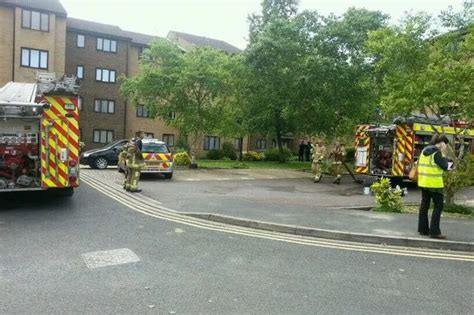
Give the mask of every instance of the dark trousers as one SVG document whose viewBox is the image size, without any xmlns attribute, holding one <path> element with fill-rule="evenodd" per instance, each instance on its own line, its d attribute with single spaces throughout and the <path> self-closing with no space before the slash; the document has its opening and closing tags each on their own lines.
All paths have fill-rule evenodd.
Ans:
<svg viewBox="0 0 474 315">
<path fill-rule="evenodd" d="M 299 154 L 299 161 L 304 161 L 304 151 L 300 151 Z"/>
<path fill-rule="evenodd" d="M 436 191 L 422 188 L 422 199 L 419 212 L 419 217 L 418 232 L 422 234 L 428 234 L 436 236 L 441 234 L 440 227 L 440 218 L 444 205 L 444 196 L 442 190 Z M 430 206 L 431 198 L 434 204 L 434 208 L 431 219 L 431 224 L 429 224 L 428 213 Z"/>
</svg>

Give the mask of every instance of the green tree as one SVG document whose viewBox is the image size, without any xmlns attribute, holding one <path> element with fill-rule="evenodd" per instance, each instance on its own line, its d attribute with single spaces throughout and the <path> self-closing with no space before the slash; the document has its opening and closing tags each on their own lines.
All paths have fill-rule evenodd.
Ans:
<svg viewBox="0 0 474 315">
<path fill-rule="evenodd" d="M 442 34 L 435 27 L 435 21 L 432 17 L 422 14 L 407 17 L 402 25 L 389 27 L 372 32 L 369 36 L 368 48 L 374 58 L 381 105 L 385 112 L 394 116 L 406 116 L 415 113 L 421 113 L 434 122 L 433 127 L 437 133 L 444 133 L 444 127 L 438 127 L 448 120 L 451 126 L 460 126 L 455 123 L 467 119 L 465 127 L 454 127 L 458 140 L 470 124 L 474 116 L 474 95 L 471 90 L 474 85 L 474 26 L 471 19 L 463 19 L 472 7 L 466 6 L 456 19 L 453 12 L 441 15 L 441 24 L 448 29 L 462 26 L 457 30 Z M 463 164 L 464 146 L 460 146 L 459 150 L 451 152 L 451 156 L 459 166 Z M 447 201 L 451 203 L 454 199 L 454 192 L 462 187 L 450 187 L 454 181 L 447 180 Z M 460 25 L 460 21 L 470 21 L 471 24 Z M 455 172 L 447 176 L 456 176 Z"/>
<path fill-rule="evenodd" d="M 223 117 L 227 117 L 231 109 L 228 104 L 232 103 L 234 93 L 232 76 L 234 64 L 233 58 L 222 52 L 208 48 L 196 48 L 188 52 L 184 53 L 175 45 L 166 41 L 156 41 L 143 53 L 140 63 L 140 74 L 135 77 L 126 79 L 121 86 L 121 90 L 124 95 L 132 99 L 135 104 L 141 104 L 145 106 L 153 117 L 159 117 L 171 125 L 178 128 L 183 135 L 187 136 L 190 143 L 191 153 L 194 158 L 203 135 L 218 132 L 225 125 Z M 170 112 L 176 112 L 176 119 L 170 119 Z"/>
<path fill-rule="evenodd" d="M 282 153 L 282 136 L 288 133 L 324 134 L 328 136 L 350 132 L 353 128 L 353 122 L 366 115 L 374 106 L 371 66 L 365 57 L 365 46 L 368 32 L 384 25 L 386 18 L 383 14 L 366 10 L 350 9 L 341 17 L 334 16 L 324 17 L 315 12 L 307 11 L 297 14 L 297 1 L 284 0 L 262 1 L 262 15 L 255 15 L 250 18 L 250 44 L 244 56 L 244 63 L 247 67 L 245 85 L 243 89 L 245 110 L 244 115 L 251 131 L 275 136 L 278 147 Z"/>
</svg>

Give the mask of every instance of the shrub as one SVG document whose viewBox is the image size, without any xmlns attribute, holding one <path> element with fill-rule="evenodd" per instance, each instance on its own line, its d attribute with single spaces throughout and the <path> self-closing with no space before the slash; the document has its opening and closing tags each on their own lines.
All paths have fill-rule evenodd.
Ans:
<svg viewBox="0 0 474 315">
<path fill-rule="evenodd" d="M 350 147 L 346 149 L 346 153 L 345 160 L 346 163 L 350 163 L 355 161 L 355 148 L 351 147 Z"/>
<path fill-rule="evenodd" d="M 223 149 L 222 149 L 224 156 L 225 157 L 229 158 L 231 160 L 237 160 L 237 155 L 234 147 L 232 143 L 226 142 L 224 143 L 223 144 Z"/>
<path fill-rule="evenodd" d="M 401 213 L 403 208 L 403 203 L 401 195 L 402 194 L 401 190 L 391 188 L 390 178 L 381 178 L 376 182 L 372 184 L 371 188 L 375 192 L 375 196 L 377 207 L 373 210 L 384 212 L 392 212 Z"/>
<path fill-rule="evenodd" d="M 262 154 L 255 151 L 249 151 L 244 154 L 243 155 L 242 160 L 247 161 L 261 161 L 263 160 L 263 156 Z"/>
<path fill-rule="evenodd" d="M 186 152 L 179 152 L 174 155 L 174 161 L 176 165 L 190 165 L 191 163 L 191 159 L 188 153 Z"/>
<path fill-rule="evenodd" d="M 292 151 L 287 148 L 283 148 L 282 152 L 280 154 L 280 151 L 276 148 L 270 148 L 265 151 L 265 160 L 268 161 L 277 161 L 283 163 L 289 161 L 292 155 Z"/>
<path fill-rule="evenodd" d="M 444 172 L 444 180 L 445 188 L 446 204 L 454 204 L 454 199 L 455 193 L 463 188 L 468 187 L 474 184 L 474 160 L 469 153 L 463 159 L 459 161 L 457 165 L 454 165 L 454 170 L 450 171 Z"/>
<path fill-rule="evenodd" d="M 209 150 L 207 154 L 207 158 L 211 160 L 220 160 L 224 158 L 224 152 L 221 150 L 215 149 L 211 149 L 213 150 Z"/>
<path fill-rule="evenodd" d="M 234 169 L 248 169 L 249 167 L 248 165 L 244 163 L 239 162 L 232 165 L 233 170 Z"/>
</svg>

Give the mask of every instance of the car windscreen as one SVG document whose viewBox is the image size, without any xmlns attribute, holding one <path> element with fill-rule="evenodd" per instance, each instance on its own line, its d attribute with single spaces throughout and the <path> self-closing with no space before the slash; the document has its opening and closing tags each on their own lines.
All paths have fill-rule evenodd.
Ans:
<svg viewBox="0 0 474 315">
<path fill-rule="evenodd" d="M 142 150 L 143 153 L 169 153 L 169 149 L 168 148 L 165 144 L 153 143 L 143 143 Z"/>
</svg>

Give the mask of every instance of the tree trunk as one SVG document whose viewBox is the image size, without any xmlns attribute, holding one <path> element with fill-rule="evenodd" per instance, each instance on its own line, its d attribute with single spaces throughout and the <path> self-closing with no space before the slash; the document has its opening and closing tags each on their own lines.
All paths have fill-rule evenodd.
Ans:
<svg viewBox="0 0 474 315">
<path fill-rule="evenodd" d="M 284 153 L 283 152 L 282 139 L 281 130 L 277 129 L 276 133 L 276 137 L 277 147 L 279 151 L 280 154 Z"/>
<path fill-rule="evenodd" d="M 243 137 L 240 137 L 240 141 L 239 152 L 240 153 L 239 156 L 239 161 L 242 161 L 243 157 Z"/>
<path fill-rule="evenodd" d="M 454 203 L 454 192 L 450 191 L 451 190 L 446 190 L 446 197 L 445 204 L 448 205 L 453 205 Z"/>
</svg>

